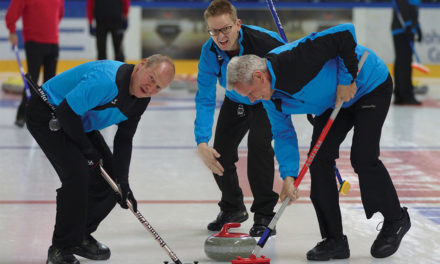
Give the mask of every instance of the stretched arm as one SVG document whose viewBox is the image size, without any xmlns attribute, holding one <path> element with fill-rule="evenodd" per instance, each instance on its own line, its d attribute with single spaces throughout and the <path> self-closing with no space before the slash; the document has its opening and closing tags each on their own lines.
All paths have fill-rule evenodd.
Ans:
<svg viewBox="0 0 440 264">
<path fill-rule="evenodd" d="M 87 4 L 86 9 L 87 17 L 89 25 L 91 25 L 93 21 L 94 17 L 95 0 L 87 0 Z"/>
<path fill-rule="evenodd" d="M 268 101 L 264 101 L 263 104 L 268 114 L 271 123 L 273 136 L 275 143 L 275 153 L 279 166 L 279 171 L 283 181 L 283 186 L 280 195 L 280 200 L 284 201 L 287 197 L 291 198 L 289 204 L 298 199 L 298 191 L 293 185 L 298 174 L 299 166 L 299 153 L 296 133 L 292 124 L 291 115 L 285 114 L 277 110 L 275 104 L 278 102 Z"/>
<path fill-rule="evenodd" d="M 208 143 L 212 135 L 212 128 L 214 120 L 214 115 L 216 103 L 216 89 L 217 79 L 216 70 L 220 70 L 218 68 L 216 58 L 207 50 L 208 48 L 204 46 L 202 49 L 202 53 L 200 57 L 198 68 L 199 68 L 197 79 L 198 90 L 195 97 L 196 111 L 196 116 L 194 124 L 195 139 L 198 146 L 201 143 Z"/>
<path fill-rule="evenodd" d="M 137 128 L 140 117 L 136 118 L 132 118 L 120 123 L 114 139 L 114 151 L 113 149 L 115 165 L 114 166 L 115 170 L 115 174 L 119 183 L 123 182 L 128 183 L 129 168 L 131 160 L 132 150 L 132 146 L 133 138 Z"/>
<path fill-rule="evenodd" d="M 197 79 L 198 89 L 195 99 L 196 107 L 196 118 L 194 124 L 194 130 L 196 142 L 198 146 L 198 152 L 205 165 L 214 173 L 218 175 L 223 175 L 224 169 L 218 161 L 220 154 L 213 148 L 208 145 L 209 141 L 212 136 L 212 128 L 214 120 L 214 115 L 216 103 L 216 92 L 217 76 L 216 72 L 220 70 L 218 66 L 216 58 L 213 53 L 209 49 L 210 45 L 209 42 L 203 46 L 199 62 L 199 71 Z"/>
<path fill-rule="evenodd" d="M 135 134 L 140 117 L 132 118 L 120 123 L 114 139 L 114 165 L 115 175 L 117 179 L 118 185 L 121 192 L 121 197 L 118 196 L 118 202 L 123 209 L 128 209 L 127 199 L 132 203 L 134 211 L 137 211 L 137 202 L 130 187 L 129 182 L 129 168 L 131 160 L 132 148 L 132 143 L 134 135 Z"/>
<path fill-rule="evenodd" d="M 8 8 L 5 18 L 6 26 L 8 29 L 10 34 L 9 37 L 9 41 L 11 44 L 13 46 L 18 44 L 18 38 L 16 32 L 16 23 L 21 16 L 22 16 L 24 8 L 25 8 L 25 1 L 23 0 L 12 0 Z"/>
</svg>

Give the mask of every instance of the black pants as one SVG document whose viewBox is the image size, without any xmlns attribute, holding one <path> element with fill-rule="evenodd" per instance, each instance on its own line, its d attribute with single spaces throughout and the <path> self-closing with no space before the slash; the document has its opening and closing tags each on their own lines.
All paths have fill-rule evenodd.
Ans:
<svg viewBox="0 0 440 264">
<path fill-rule="evenodd" d="M 250 210 L 255 213 L 255 218 L 262 216 L 272 216 L 274 207 L 278 200 L 278 194 L 273 191 L 274 173 L 274 152 L 271 144 L 272 136 L 270 123 L 262 104 L 248 105 L 235 103 L 226 97 L 220 110 L 215 134 L 214 147 L 221 156 L 218 160 L 224 169 L 223 176 L 214 175 L 216 181 L 222 193 L 221 201 L 218 203 L 222 211 L 231 211 L 245 209 L 243 201 L 243 194 L 239 185 L 237 173 L 235 164 L 238 160 L 238 146 L 245 135 L 249 130 L 248 141 L 248 158 L 247 171 L 249 183 L 254 197 L 254 201 Z"/>
<path fill-rule="evenodd" d="M 35 83 L 38 83 L 41 65 L 44 69 L 43 78 L 44 82 L 48 81 L 51 78 L 56 75 L 56 68 L 58 60 L 59 48 L 58 44 L 52 44 L 38 43 L 30 41 L 25 42 L 25 50 L 28 69 L 28 72 Z M 21 102 L 17 110 L 16 119 L 25 119 L 25 107 L 27 100 L 26 92 L 27 91 L 23 90 Z"/>
<path fill-rule="evenodd" d="M 393 40 L 395 52 L 394 74 L 395 88 L 394 92 L 395 94 L 395 100 L 402 101 L 410 101 L 414 99 L 414 92 L 412 82 L 412 52 L 407 36 L 404 34 L 397 34 L 393 36 Z M 414 42 L 414 36 L 410 40 Z"/>
<path fill-rule="evenodd" d="M 125 58 L 123 51 L 122 44 L 124 34 L 124 30 L 122 25 L 122 21 L 109 19 L 105 19 L 101 20 L 96 20 L 96 34 L 97 42 L 98 60 L 102 60 L 107 59 L 107 53 L 106 49 L 107 45 L 107 37 L 108 33 L 111 33 L 115 57 L 115 60 L 119 61 L 124 62 Z"/>
<path fill-rule="evenodd" d="M 84 237 L 95 231 L 100 223 L 110 212 L 116 204 L 116 199 L 113 191 L 98 172 L 88 168 L 86 159 L 76 145 L 65 134 L 62 130 L 55 132 L 49 131 L 48 124 L 50 117 L 50 113 L 48 108 L 38 96 L 33 92 L 27 108 L 26 120 L 28 129 L 39 145 L 49 160 L 56 171 L 61 181 L 61 187 L 57 189 L 56 206 L 56 221 L 52 239 L 52 244 L 57 247 L 62 248 L 78 245 L 83 241 Z M 101 135 L 97 131 L 88 134 L 95 147 L 103 156 L 105 169 L 112 175 L 111 161 L 112 155 L 110 150 Z"/>
<path fill-rule="evenodd" d="M 381 212 L 386 219 L 398 219 L 401 215 L 400 203 L 389 173 L 379 158 L 381 130 L 389 108 L 392 92 L 392 81 L 389 75 L 387 81 L 368 94 L 364 96 L 352 106 L 341 110 L 310 167 L 311 177 L 311 192 L 310 196 L 316 212 L 322 237 L 327 238 L 339 238 L 343 235 L 341 214 L 339 204 L 339 196 L 334 169 L 335 161 L 339 156 L 339 147 L 350 130 L 354 128 L 350 158 L 354 171 L 358 175 L 362 201 L 366 215 L 369 220 L 375 212 Z M 331 108 L 316 118 L 314 128 L 311 148 L 316 142 L 332 111 Z"/>
</svg>

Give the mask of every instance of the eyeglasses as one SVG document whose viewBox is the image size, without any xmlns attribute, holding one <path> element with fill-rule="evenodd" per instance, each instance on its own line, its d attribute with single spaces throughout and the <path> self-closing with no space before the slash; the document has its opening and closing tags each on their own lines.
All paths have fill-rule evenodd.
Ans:
<svg viewBox="0 0 440 264">
<path fill-rule="evenodd" d="M 215 36 L 219 35 L 220 32 L 226 35 L 227 33 L 228 35 L 231 31 L 233 26 L 228 26 L 218 29 L 214 29 L 208 30 L 208 32 L 211 36 Z"/>
</svg>

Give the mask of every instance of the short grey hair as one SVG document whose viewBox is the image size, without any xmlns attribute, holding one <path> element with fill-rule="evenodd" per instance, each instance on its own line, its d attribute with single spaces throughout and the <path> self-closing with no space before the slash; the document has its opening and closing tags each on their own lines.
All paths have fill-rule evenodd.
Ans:
<svg viewBox="0 0 440 264">
<path fill-rule="evenodd" d="M 245 55 L 241 56 L 237 56 L 232 58 L 228 64 L 227 69 L 227 90 L 233 90 L 234 86 L 239 82 L 245 85 L 250 85 L 253 81 L 253 73 L 258 70 L 258 71 L 267 72 L 267 59 L 254 55 Z"/>
<path fill-rule="evenodd" d="M 176 70 L 175 71 L 175 66 L 173 61 L 169 56 L 161 54 L 154 54 L 148 57 L 147 56 L 147 60 L 146 67 L 152 67 L 158 64 L 165 63 L 169 64 L 171 68 L 173 74 L 173 78 L 174 78 Z"/>
</svg>

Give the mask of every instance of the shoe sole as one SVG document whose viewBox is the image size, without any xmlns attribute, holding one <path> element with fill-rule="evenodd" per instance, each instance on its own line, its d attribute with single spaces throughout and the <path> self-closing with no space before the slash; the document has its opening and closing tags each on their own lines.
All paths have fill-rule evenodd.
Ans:
<svg viewBox="0 0 440 264">
<path fill-rule="evenodd" d="M 329 261 L 331 259 L 346 259 L 350 257 L 350 252 L 346 253 L 347 252 L 341 252 L 343 253 L 338 253 L 332 256 L 320 258 L 318 257 L 314 258 L 314 257 L 307 256 L 307 260 L 320 261 Z"/>
<path fill-rule="evenodd" d="M 342 255 L 338 255 L 325 258 L 316 258 L 307 256 L 307 260 L 322 261 L 328 261 L 332 259 L 348 259 L 350 257 L 350 253 L 347 254 Z"/>
<path fill-rule="evenodd" d="M 106 260 L 110 258 L 111 254 L 111 252 L 110 252 L 107 254 L 97 255 L 84 253 L 79 253 L 73 252 L 74 255 L 77 255 L 88 259 L 95 260 Z"/>
</svg>

